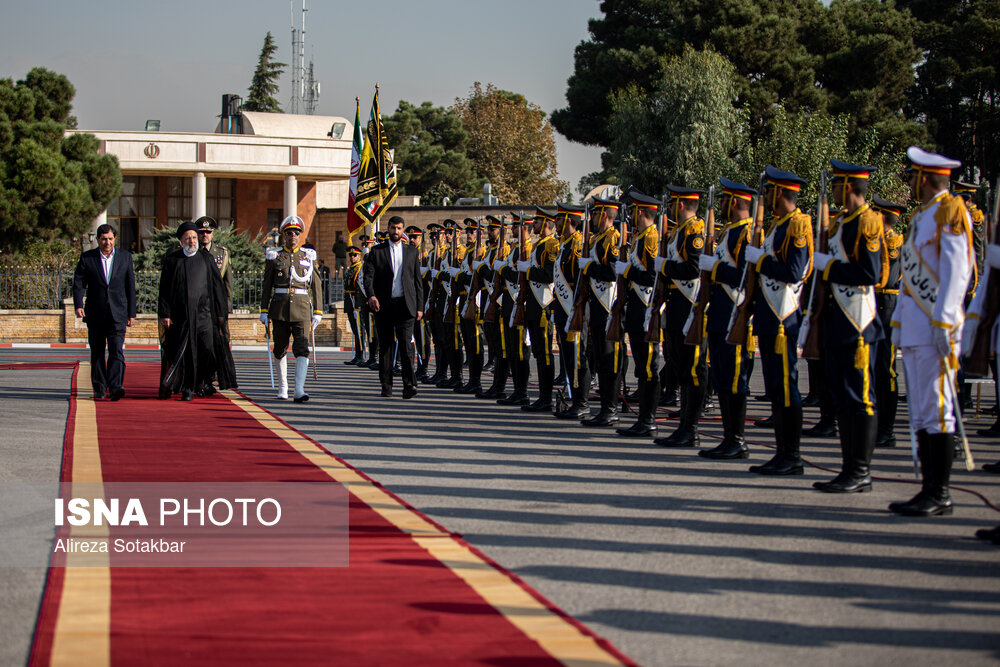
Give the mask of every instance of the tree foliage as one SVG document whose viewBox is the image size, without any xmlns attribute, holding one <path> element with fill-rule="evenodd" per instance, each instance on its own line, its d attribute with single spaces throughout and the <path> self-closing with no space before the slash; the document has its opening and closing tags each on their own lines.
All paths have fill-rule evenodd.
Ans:
<svg viewBox="0 0 1000 667">
<path fill-rule="evenodd" d="M 689 47 L 681 57 L 666 58 L 661 67 L 662 75 L 647 93 L 633 86 L 612 96 L 612 116 L 609 121 L 610 145 L 602 160 L 606 171 L 614 173 L 622 183 L 631 184 L 644 192 L 658 195 L 667 184 L 703 187 L 715 183 L 720 176 L 731 172 L 733 160 L 741 147 L 746 121 L 734 106 L 737 96 L 735 68 L 723 57 L 711 50 L 697 51 Z"/>
<path fill-rule="evenodd" d="M 468 134 L 467 154 L 474 164 L 477 174 L 492 184 L 493 192 L 501 202 L 532 204 L 550 203 L 569 194 L 568 184 L 558 179 L 556 150 L 553 128 L 538 105 L 528 102 L 522 95 L 498 89 L 491 84 L 484 87 L 476 81 L 468 98 L 457 99 L 451 108 L 456 112 Z"/>
<path fill-rule="evenodd" d="M 421 195 L 427 203 L 437 205 L 445 196 L 453 200 L 465 196 L 474 196 L 481 186 L 472 162 L 467 155 L 468 135 L 456 110 L 433 106 L 429 101 L 416 107 L 403 99 L 394 114 L 383 120 L 389 146 L 396 148 L 394 161 L 397 166 L 397 180 L 402 194 Z"/>
<path fill-rule="evenodd" d="M 974 176 L 973 167 L 979 167 L 991 183 L 1000 173 L 1000 0 L 899 0 L 900 6 L 909 10 L 917 20 L 916 43 L 925 56 L 917 69 L 917 81 L 909 97 L 908 112 L 924 124 L 940 152 L 964 161 L 966 179 Z"/>
<path fill-rule="evenodd" d="M 274 96 L 280 89 L 277 82 L 287 64 L 271 60 L 279 48 L 274 42 L 270 31 L 268 31 L 250 85 L 247 99 L 241 108 L 247 111 L 270 112 L 282 113 L 281 105 Z"/>
<path fill-rule="evenodd" d="M 41 67 L 30 70 L 26 78 L 15 83 L 10 79 L 0 79 L 0 247 L 7 251 L 21 248 L 31 239 L 49 240 L 78 237 L 91 226 L 93 220 L 121 192 L 121 175 L 116 157 L 98 154 L 99 142 L 92 134 L 76 133 L 66 136 L 65 131 L 76 122 L 69 114 L 75 90 L 66 77 Z"/>
<path fill-rule="evenodd" d="M 226 248 L 230 253 L 231 262 L 234 271 L 263 270 L 265 261 L 263 248 L 265 235 L 261 232 L 252 237 L 246 232 L 237 232 L 231 229 L 219 229 L 213 235 L 213 242 Z M 159 271 L 164 256 L 179 247 L 175 228 L 156 229 L 152 238 L 146 245 L 146 249 L 134 258 L 136 271 Z"/>
</svg>

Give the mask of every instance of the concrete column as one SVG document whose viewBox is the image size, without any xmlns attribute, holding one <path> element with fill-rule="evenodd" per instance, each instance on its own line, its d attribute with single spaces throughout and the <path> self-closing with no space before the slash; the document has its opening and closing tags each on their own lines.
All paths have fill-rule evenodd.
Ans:
<svg viewBox="0 0 1000 667">
<path fill-rule="evenodd" d="M 193 177 L 192 188 L 192 215 L 195 220 L 206 215 L 207 207 L 207 181 L 204 172 L 196 172 Z"/>
<path fill-rule="evenodd" d="M 89 236 L 85 236 L 83 246 L 85 250 L 92 249 L 98 247 L 96 240 L 96 231 L 99 226 L 107 223 L 107 210 L 104 210 L 95 218 L 90 229 L 90 233 L 95 235 L 95 240 L 91 243 L 89 240 Z M 116 236 L 118 233 L 116 229 Z"/>
<path fill-rule="evenodd" d="M 284 216 L 286 217 L 297 214 L 298 193 L 297 192 L 297 178 L 293 175 L 286 175 L 284 182 Z"/>
</svg>

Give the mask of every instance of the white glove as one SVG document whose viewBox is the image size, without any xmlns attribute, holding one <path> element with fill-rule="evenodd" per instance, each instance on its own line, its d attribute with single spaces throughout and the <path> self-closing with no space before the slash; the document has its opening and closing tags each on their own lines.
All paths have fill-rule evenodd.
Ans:
<svg viewBox="0 0 1000 667">
<path fill-rule="evenodd" d="M 314 330 L 321 323 L 322 319 L 322 315 L 315 312 L 312 316 L 312 329 Z"/>
<path fill-rule="evenodd" d="M 457 276 L 460 272 L 460 269 L 456 267 L 449 267 L 448 270 L 449 275 L 453 278 Z"/>
<path fill-rule="evenodd" d="M 747 246 L 745 250 L 745 257 L 747 261 L 755 265 L 763 255 L 767 254 L 761 249 L 753 246 Z"/>
<path fill-rule="evenodd" d="M 517 261 L 517 270 L 520 272 L 527 272 L 530 267 L 530 261 L 527 260 Z"/>
<path fill-rule="evenodd" d="M 890 327 L 891 331 L 890 336 L 890 341 L 893 346 L 897 348 L 899 347 L 901 340 L 901 327 Z"/>
<path fill-rule="evenodd" d="M 820 272 L 825 271 L 830 262 L 834 260 L 833 256 L 827 253 L 819 252 L 815 252 L 813 256 L 813 261 L 815 269 Z"/>
<path fill-rule="evenodd" d="M 592 260 L 591 258 L 587 257 L 582 257 L 578 259 L 578 265 L 581 270 L 585 270 L 586 268 Z"/>
<path fill-rule="evenodd" d="M 979 322 L 977 318 L 967 317 L 963 325 L 962 342 L 962 355 L 970 355 L 974 346 L 975 338 Z"/>
<path fill-rule="evenodd" d="M 987 249 L 986 259 L 989 266 L 996 269 L 1000 269 L 1000 245 L 990 244 Z"/>
<path fill-rule="evenodd" d="M 615 271 L 617 275 L 621 276 L 625 275 L 625 273 L 630 263 L 619 261 L 615 261 Z"/>
<path fill-rule="evenodd" d="M 268 315 L 267 313 L 261 313 L 259 317 L 260 321 L 266 326 L 267 326 L 269 320 Z"/>
<path fill-rule="evenodd" d="M 654 257 L 654 267 L 656 272 L 660 272 L 667 258 L 661 257 Z"/>
<path fill-rule="evenodd" d="M 702 254 L 699 258 L 699 270 L 704 271 L 710 272 L 715 269 L 716 260 L 714 255 L 710 254 Z"/>
<path fill-rule="evenodd" d="M 939 356 L 946 359 L 951 353 L 951 346 L 948 331 L 940 327 L 934 326 L 932 329 L 932 339 Z"/>
<path fill-rule="evenodd" d="M 503 269 L 506 263 L 504 260 L 494 260 L 492 265 L 493 271 L 498 271 Z"/>
<path fill-rule="evenodd" d="M 430 269 L 429 274 L 430 278 L 433 279 L 437 277 L 437 276 L 440 272 L 436 270 L 432 269 Z"/>
<path fill-rule="evenodd" d="M 485 260 L 480 260 L 478 261 L 474 261 L 473 264 L 473 270 L 477 271 L 485 264 Z"/>
</svg>

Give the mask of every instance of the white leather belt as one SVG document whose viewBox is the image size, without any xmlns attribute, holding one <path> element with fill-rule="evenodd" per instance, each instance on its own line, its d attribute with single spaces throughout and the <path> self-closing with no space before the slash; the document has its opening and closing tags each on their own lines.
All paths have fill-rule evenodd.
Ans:
<svg viewBox="0 0 1000 667">
<path fill-rule="evenodd" d="M 275 294 L 287 294 L 308 295 L 309 293 L 308 289 L 295 288 L 290 290 L 289 288 L 276 288 L 273 290 Z"/>
</svg>

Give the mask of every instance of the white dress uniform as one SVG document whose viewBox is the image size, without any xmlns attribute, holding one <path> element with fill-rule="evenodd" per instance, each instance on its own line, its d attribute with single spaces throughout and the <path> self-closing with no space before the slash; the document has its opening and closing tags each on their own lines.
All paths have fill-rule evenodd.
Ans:
<svg viewBox="0 0 1000 667">
<path fill-rule="evenodd" d="M 953 374 L 960 354 L 964 319 L 964 300 L 972 271 L 971 218 L 963 205 L 959 206 L 960 199 L 942 190 L 913 214 L 908 238 L 901 249 L 902 289 L 891 324 L 899 329 L 899 344 L 905 365 L 907 390 L 910 396 L 911 422 L 915 431 L 923 429 L 930 433 L 955 433 L 954 402 L 955 393 L 944 385 Z M 935 328 L 946 330 L 951 344 L 951 355 L 943 359 L 936 346 L 933 337 Z"/>
</svg>

